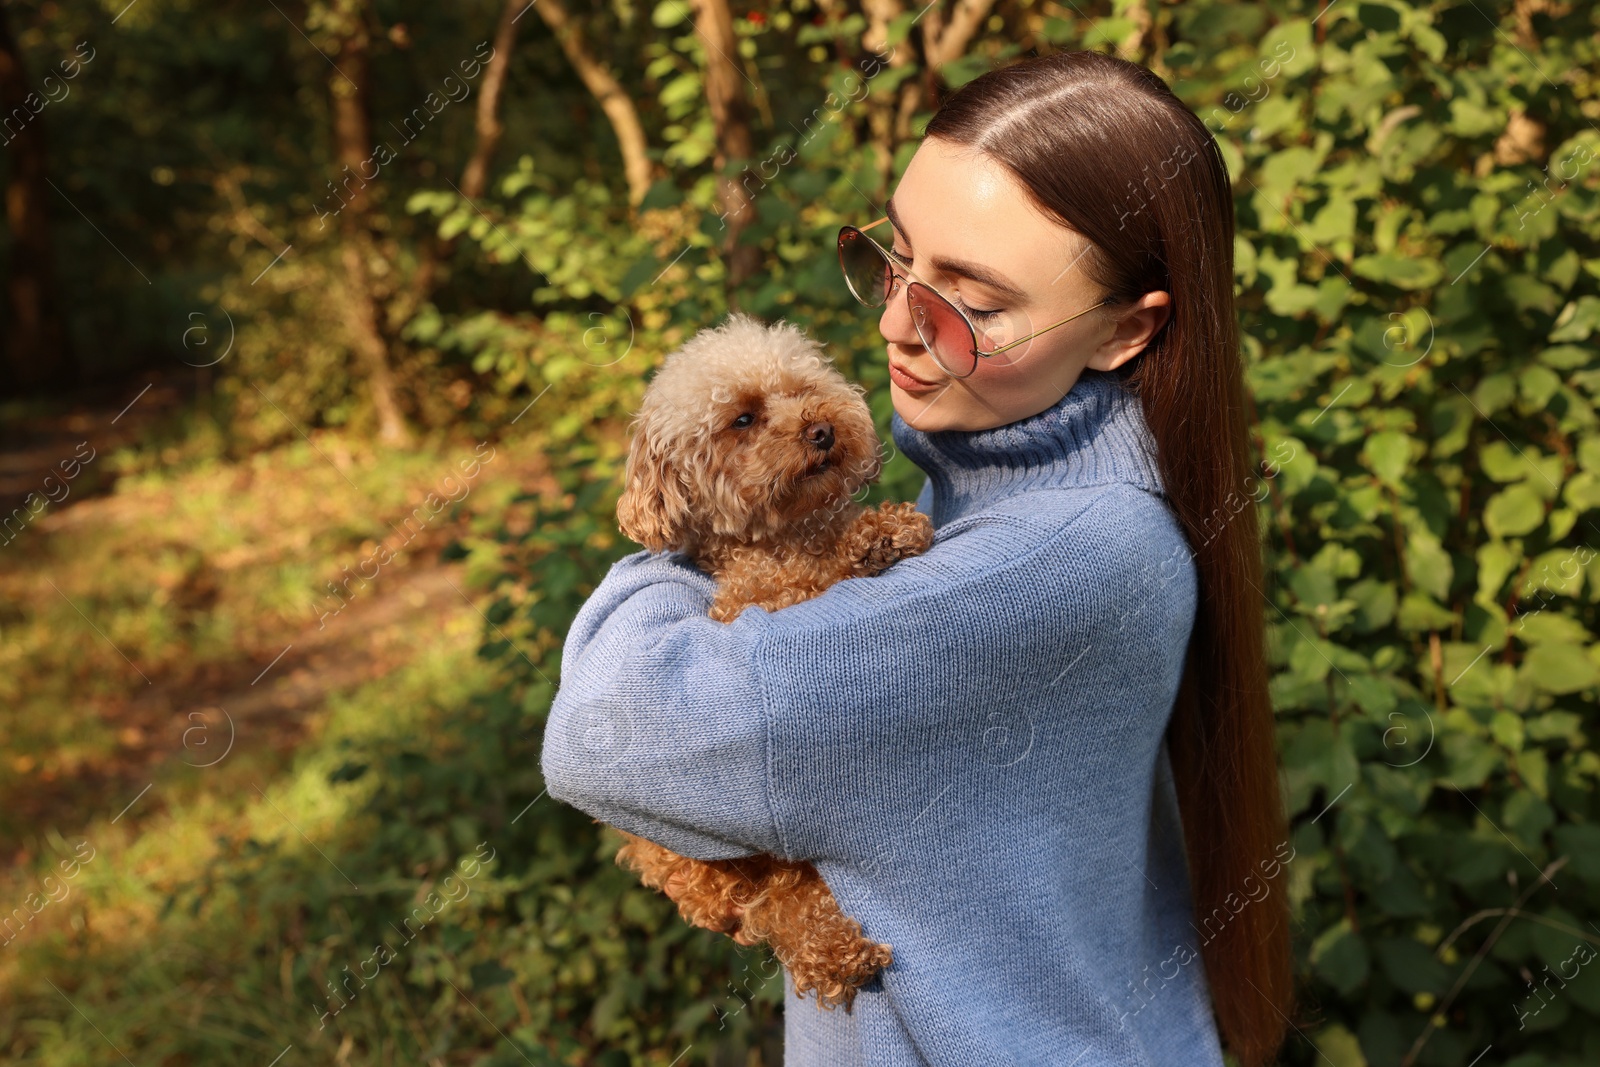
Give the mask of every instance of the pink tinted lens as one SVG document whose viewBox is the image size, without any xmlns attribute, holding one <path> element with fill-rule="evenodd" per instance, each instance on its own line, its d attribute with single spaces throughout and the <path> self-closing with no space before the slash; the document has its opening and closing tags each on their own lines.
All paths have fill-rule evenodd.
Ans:
<svg viewBox="0 0 1600 1067">
<path fill-rule="evenodd" d="M 914 282 L 907 287 L 913 322 L 924 345 L 947 372 L 958 377 L 964 377 L 974 369 L 976 362 L 973 333 L 966 321 L 951 304 L 925 285 Z"/>
</svg>

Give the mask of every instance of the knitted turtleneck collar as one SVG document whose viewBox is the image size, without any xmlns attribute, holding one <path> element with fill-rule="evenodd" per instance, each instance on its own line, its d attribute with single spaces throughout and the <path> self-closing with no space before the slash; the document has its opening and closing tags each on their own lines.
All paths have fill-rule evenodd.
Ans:
<svg viewBox="0 0 1600 1067">
<path fill-rule="evenodd" d="M 930 477 L 932 485 L 932 518 L 937 527 L 1027 490 L 1125 482 L 1165 495 L 1155 456 L 1156 445 L 1143 416 L 1141 403 L 1118 373 L 1085 369 L 1067 394 L 1053 406 L 1037 414 L 1000 427 L 977 431 L 919 431 L 902 420 L 897 411 L 891 418 L 892 436 L 898 448 Z"/>
</svg>

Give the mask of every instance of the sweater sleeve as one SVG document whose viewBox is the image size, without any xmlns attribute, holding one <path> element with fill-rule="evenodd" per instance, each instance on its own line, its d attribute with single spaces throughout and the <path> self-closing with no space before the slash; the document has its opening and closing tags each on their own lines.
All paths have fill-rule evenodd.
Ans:
<svg viewBox="0 0 1600 1067">
<path fill-rule="evenodd" d="M 551 796 L 687 857 L 713 860 L 757 854 L 808 860 L 863 855 L 865 819 L 910 827 L 952 782 L 971 781 L 975 766 L 1019 777 L 1017 761 L 1039 761 L 1033 738 L 1049 715 L 1091 752 L 1120 728 L 1144 689 L 1165 684 L 1162 670 L 1129 667 L 1179 661 L 1193 607 L 1192 581 L 1167 581 L 1155 566 L 1181 543 L 1181 535 L 1152 496 L 1125 487 L 1059 495 L 1047 510 L 1020 498 L 1016 514 L 988 514 L 942 527 L 928 553 L 899 561 L 878 576 L 841 581 L 810 600 L 772 613 L 752 606 L 728 624 L 708 618 L 716 583 L 680 554 L 639 552 L 617 561 L 574 619 L 563 653 L 561 681 L 547 723 L 541 764 Z"/>
<path fill-rule="evenodd" d="M 679 553 L 640 551 L 616 561 L 575 617 L 563 648 L 561 678 L 547 721 L 541 763 L 549 794 L 605 822 L 692 858 L 715 859 L 781 851 L 767 795 L 767 725 L 754 667 L 751 629 L 717 622 L 708 616 L 716 583 Z"/>
</svg>

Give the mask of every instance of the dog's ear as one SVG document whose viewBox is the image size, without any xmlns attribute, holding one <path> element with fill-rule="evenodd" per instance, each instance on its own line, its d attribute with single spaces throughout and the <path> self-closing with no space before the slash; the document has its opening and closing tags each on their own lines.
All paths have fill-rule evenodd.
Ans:
<svg viewBox="0 0 1600 1067">
<path fill-rule="evenodd" d="M 678 472 L 663 448 L 656 444 L 647 419 L 641 419 L 631 445 L 625 471 L 625 488 L 616 506 L 620 531 L 627 537 L 654 552 L 678 548 L 682 543 L 691 502 Z"/>
</svg>

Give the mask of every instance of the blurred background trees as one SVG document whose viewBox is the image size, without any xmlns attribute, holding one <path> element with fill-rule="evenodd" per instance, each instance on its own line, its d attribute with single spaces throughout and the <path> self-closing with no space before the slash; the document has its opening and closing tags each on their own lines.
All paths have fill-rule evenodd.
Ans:
<svg viewBox="0 0 1600 1067">
<path fill-rule="evenodd" d="M 613 517 L 626 425 L 652 367 L 690 333 L 736 307 L 808 328 L 868 390 L 886 437 L 889 405 L 879 337 L 842 287 L 831 248 L 838 225 L 874 220 L 943 92 L 1022 55 L 1071 48 L 1112 50 L 1164 76 L 1218 136 L 1237 192 L 1237 285 L 1262 473 L 1262 508 L 1277 701 L 1296 857 L 1272 891 L 1291 894 L 1310 1017 L 1284 1063 L 1585 1065 L 1600 1059 L 1600 969 L 1585 964 L 1600 936 L 1595 731 L 1600 367 L 1600 110 L 1596 8 L 1560 0 L 1342 0 L 1336 3 L 1116 0 L 519 2 L 11 0 L 0 4 L 0 182 L 4 183 L 0 564 L 0 845 L 0 998 L 0 1046 L 9 1062 L 68 1064 L 124 1053 L 138 1063 L 776 1063 L 781 985 L 765 956 L 686 926 L 609 862 L 616 842 L 541 792 L 538 743 L 568 621 L 624 542 Z M 911 499 L 922 475 L 897 456 L 874 496 Z M 75 855 L 81 868 L 58 901 L 42 880 Z M 397 959 L 370 975 L 372 945 L 386 938 Z M 1146 181 L 1157 160 L 1107 160 Z"/>
</svg>

